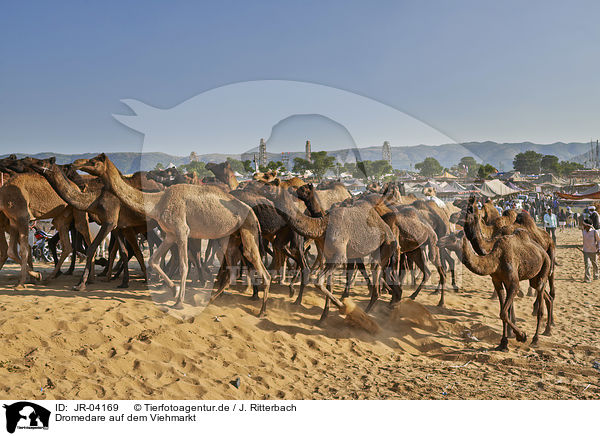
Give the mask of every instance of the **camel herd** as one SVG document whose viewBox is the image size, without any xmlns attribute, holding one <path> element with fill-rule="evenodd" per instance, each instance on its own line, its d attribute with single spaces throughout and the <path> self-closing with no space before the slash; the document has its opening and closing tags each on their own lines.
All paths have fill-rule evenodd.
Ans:
<svg viewBox="0 0 600 436">
<path fill-rule="evenodd" d="M 332 291 L 334 273 L 344 271 L 346 283 L 342 298 L 349 297 L 357 269 L 365 278 L 370 295 L 367 312 L 371 310 L 383 293 L 390 293 L 390 304 L 400 304 L 406 272 L 421 271 L 422 279 L 410 297 L 415 299 L 430 277 L 429 262 L 435 267 L 439 276 L 439 305 L 443 307 L 447 270 L 451 273 L 451 285 L 457 291 L 453 253 L 475 274 L 491 277 L 500 306 L 503 334 L 498 349 L 505 350 L 512 331 L 518 341 L 526 341 L 526 335 L 515 323 L 513 301 L 522 280 L 528 280 L 537 297 L 534 309 L 538 322 L 533 342 L 537 342 L 545 306 L 547 315 L 545 334 L 549 334 L 553 319 L 555 246 L 548 234 L 538 228 L 527 213 L 509 212 L 502 217 L 490 203 L 479 209 L 473 200 L 442 207 L 432 200 L 421 200 L 405 195 L 397 184 L 371 185 L 365 193 L 352 196 L 341 182 L 325 182 L 316 187 L 298 178 L 280 180 L 275 172 L 255 174 L 252 180 L 239 183 L 228 163 L 206 164 L 216 177 L 200 179 L 194 174 L 183 174 L 173 168 L 123 175 L 105 154 L 90 159 L 82 159 L 66 165 L 58 165 L 53 158 L 41 160 L 28 157 L 20 159 L 13 155 L 0 160 L 0 169 L 6 181 L 0 189 L 0 270 L 9 257 L 22 267 L 16 290 L 42 277 L 33 268 L 28 240 L 29 224 L 32 220 L 51 219 L 59 237 L 62 251 L 48 280 L 60 275 L 63 262 L 76 250 L 87 257 L 83 274 L 75 289 L 82 290 L 96 279 L 95 258 L 98 246 L 110 235 L 109 256 L 101 275 L 109 277 L 124 274 L 120 287 L 128 287 L 130 259 L 135 256 L 143 275 L 155 274 L 175 293 L 174 309 L 183 307 L 188 278 L 204 283 L 211 278 L 210 267 L 216 257 L 220 260 L 211 301 L 220 295 L 234 275 L 244 271 L 254 300 L 263 292 L 259 315 L 265 315 L 271 280 L 288 285 L 291 298 L 299 281 L 299 288 L 295 303 L 301 305 L 305 288 L 315 274 L 314 286 L 326 296 L 321 321 L 328 316 L 330 300 L 340 306 Z M 147 269 L 140 241 L 146 239 L 151 252 Z M 88 225 L 93 221 L 101 227 L 94 239 Z M 209 241 L 206 250 L 202 250 L 202 240 Z"/>
</svg>

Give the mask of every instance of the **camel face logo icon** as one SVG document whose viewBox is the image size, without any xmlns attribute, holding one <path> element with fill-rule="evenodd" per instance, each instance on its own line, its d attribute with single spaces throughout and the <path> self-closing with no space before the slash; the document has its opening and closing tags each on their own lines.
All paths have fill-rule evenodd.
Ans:
<svg viewBox="0 0 600 436">
<path fill-rule="evenodd" d="M 6 417 L 6 428 L 9 433 L 14 433 L 16 429 L 48 429 L 51 412 L 43 407 L 31 402 L 18 402 L 10 405 L 4 405 Z"/>
</svg>

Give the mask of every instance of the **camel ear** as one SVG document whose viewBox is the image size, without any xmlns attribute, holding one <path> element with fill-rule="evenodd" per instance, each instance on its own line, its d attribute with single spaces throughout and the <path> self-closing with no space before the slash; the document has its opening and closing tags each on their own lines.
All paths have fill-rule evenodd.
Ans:
<svg viewBox="0 0 600 436">
<path fill-rule="evenodd" d="M 309 183 L 306 185 L 309 190 L 313 190 L 314 188 L 312 183 Z"/>
<path fill-rule="evenodd" d="M 49 158 L 48 161 L 51 164 L 55 164 L 56 162 L 56 158 L 57 157 L 53 156 Z"/>
<path fill-rule="evenodd" d="M 98 155 L 97 158 L 102 161 L 106 161 L 107 157 L 105 153 L 102 153 Z"/>
</svg>

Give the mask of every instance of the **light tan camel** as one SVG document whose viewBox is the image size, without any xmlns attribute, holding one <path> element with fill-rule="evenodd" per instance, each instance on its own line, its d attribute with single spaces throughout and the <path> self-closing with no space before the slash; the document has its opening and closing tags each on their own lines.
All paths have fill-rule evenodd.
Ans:
<svg viewBox="0 0 600 436">
<path fill-rule="evenodd" d="M 392 257 L 396 252 L 396 241 L 391 230 L 367 201 L 359 202 L 349 207 L 338 206 L 330 209 L 328 214 L 323 217 L 315 218 L 303 214 L 295 205 L 291 194 L 277 185 L 265 185 L 264 190 L 266 196 L 270 198 L 294 230 L 304 237 L 313 239 L 322 246 L 326 265 L 318 274 L 316 282 L 316 288 L 326 295 L 331 291 L 332 275 L 338 267 L 345 267 L 350 259 L 359 259 L 369 256 L 373 258 L 372 270 L 374 275 L 369 310 L 378 298 L 378 286 L 380 282 L 381 267 L 383 268 L 384 278 L 394 293 L 398 292 L 397 279 L 394 275 L 393 269 L 388 267 Z M 325 304 L 321 318 L 322 322 L 328 315 L 330 298 L 326 297 Z M 327 289 L 324 285 L 327 280 Z"/>
<path fill-rule="evenodd" d="M 519 289 L 519 280 L 529 280 L 530 284 L 537 292 L 537 327 L 532 342 L 534 346 L 537 342 L 543 314 L 542 300 L 546 303 L 548 318 L 544 335 L 549 335 L 551 330 L 552 299 L 544 289 L 551 270 L 551 261 L 547 253 L 540 245 L 533 241 L 528 232 L 523 230 L 517 230 L 514 234 L 497 237 L 489 254 L 481 256 L 474 251 L 472 245 L 463 233 L 450 235 L 440 239 L 439 244 L 457 253 L 467 268 L 478 275 L 491 277 L 500 302 L 500 317 L 503 323 L 503 333 L 501 341 L 497 349 L 504 351 L 508 349 L 508 333 L 510 328 L 514 331 L 517 341 L 526 342 L 526 334 L 518 328 L 509 315 L 514 298 Z"/>
<path fill-rule="evenodd" d="M 216 239 L 229 238 L 229 248 L 237 248 L 240 241 L 243 247 L 243 255 L 255 269 L 263 280 L 263 301 L 259 316 L 265 313 L 270 281 L 270 276 L 261 260 L 259 251 L 260 235 L 260 225 L 252 209 L 241 201 L 215 187 L 183 184 L 169 187 L 160 193 L 144 193 L 124 182 L 121 173 L 103 153 L 94 158 L 74 162 L 79 169 L 101 178 L 105 183 L 124 204 L 135 212 L 156 221 L 165 234 L 165 238 L 149 260 L 150 266 L 156 271 L 169 287 L 175 290 L 176 302 L 174 307 L 181 308 L 185 295 L 185 289 L 188 270 L 188 239 Z M 174 244 L 177 248 L 179 257 L 180 284 L 177 288 L 160 266 L 161 259 Z M 223 288 L 219 288 L 213 299 L 221 293 Z"/>
</svg>

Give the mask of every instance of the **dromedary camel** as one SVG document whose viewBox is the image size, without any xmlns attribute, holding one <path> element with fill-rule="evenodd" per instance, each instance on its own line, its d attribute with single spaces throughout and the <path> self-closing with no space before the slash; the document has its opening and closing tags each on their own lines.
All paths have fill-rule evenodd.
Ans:
<svg viewBox="0 0 600 436">
<path fill-rule="evenodd" d="M 542 299 L 546 303 L 548 318 L 544 335 L 550 335 L 551 327 L 552 299 L 544 289 L 551 270 L 551 262 L 547 253 L 540 245 L 533 241 L 528 232 L 523 230 L 518 230 L 513 234 L 496 238 L 493 249 L 487 254 L 482 256 L 477 254 L 463 232 L 452 234 L 440 239 L 439 244 L 457 253 L 467 268 L 478 275 L 491 277 L 500 302 L 500 317 L 503 323 L 503 333 L 501 341 L 496 350 L 508 350 L 508 332 L 509 327 L 514 331 L 517 341 L 526 342 L 526 334 L 518 328 L 509 315 L 509 311 L 512 306 L 513 300 L 519 288 L 519 280 L 529 280 L 530 284 L 537 292 L 537 325 L 535 334 L 532 341 L 532 345 L 537 344 L 543 313 Z"/>
<path fill-rule="evenodd" d="M 239 240 L 243 247 L 243 255 L 255 269 L 263 280 L 263 301 L 259 316 L 265 313 L 270 281 L 270 276 L 262 262 L 259 249 L 260 239 L 260 226 L 255 214 L 250 207 L 230 195 L 215 187 L 184 184 L 174 185 L 159 193 L 145 193 L 132 187 L 124 181 L 120 172 L 103 153 L 92 159 L 76 161 L 75 165 L 81 170 L 100 177 L 118 198 L 133 211 L 156 221 L 165 234 L 164 240 L 150 258 L 150 265 L 175 292 L 176 299 L 175 308 L 181 308 L 185 295 L 185 289 L 188 270 L 188 239 L 218 239 L 232 237 L 229 241 L 230 247 Z M 177 288 L 160 266 L 160 260 L 174 244 L 177 248 L 179 258 L 180 284 Z M 213 299 L 221 293 L 225 284 L 220 284 Z"/>
<path fill-rule="evenodd" d="M 388 267 L 391 259 L 395 253 L 397 243 L 390 229 L 368 202 L 360 202 L 350 207 L 333 207 L 325 217 L 313 218 L 302 213 L 295 205 L 289 192 L 276 185 L 265 185 L 264 192 L 274 203 L 277 208 L 294 230 L 303 236 L 318 241 L 322 246 L 326 264 L 324 268 L 319 271 L 316 281 L 317 288 L 326 295 L 331 291 L 332 275 L 337 268 L 346 266 L 348 259 L 358 259 L 370 256 L 374 259 L 372 270 L 374 275 L 370 301 L 367 310 L 371 309 L 377 300 L 379 279 L 382 267 L 385 280 L 396 295 L 398 291 L 397 281 L 393 269 Z M 321 318 L 321 322 L 327 317 L 329 309 L 329 299 L 327 296 Z M 327 279 L 327 288 L 324 286 Z"/>
<path fill-rule="evenodd" d="M 28 240 L 29 228 L 29 221 L 37 219 L 52 219 L 53 224 L 58 231 L 63 249 L 60 259 L 50 277 L 55 277 L 65 259 L 71 252 L 71 243 L 69 237 L 69 227 L 74 218 L 73 209 L 60 198 L 44 178 L 34 173 L 23 173 L 13 177 L 0 188 L 0 210 L 9 221 L 11 229 L 10 252 L 16 252 L 16 244 L 19 243 L 19 257 L 21 261 L 21 273 L 17 289 L 23 289 L 29 275 L 30 276 L 40 279 L 40 274 L 32 271 L 29 264 L 30 258 L 30 248 Z M 86 242 L 90 241 L 89 230 L 85 217 L 79 216 L 75 221 L 77 228 L 86 237 Z"/>
<path fill-rule="evenodd" d="M 122 232 L 117 236 L 122 259 L 125 263 L 128 258 L 124 244 L 121 239 L 121 235 L 128 241 L 134 252 L 145 277 L 146 274 L 145 263 L 136 238 L 137 233 L 146 231 L 146 221 L 144 216 L 137 214 L 127 207 L 123 207 L 120 200 L 104 186 L 104 182 L 97 178 L 89 179 L 84 191 L 64 174 L 60 167 L 56 165 L 53 158 L 42 160 L 26 157 L 25 162 L 29 167 L 43 176 L 61 198 L 75 209 L 87 213 L 95 220 L 100 223 L 101 227 L 94 240 L 88 244 L 86 264 L 80 283 L 74 289 L 79 290 L 84 290 L 88 283 L 94 280 L 94 264 L 96 251 L 101 242 L 114 230 L 118 228 Z M 124 268 L 125 273 L 120 288 L 128 287 L 128 272 L 126 264 Z M 115 253 L 112 249 L 107 274 L 107 280 L 110 279 L 110 272 Z"/>
</svg>

